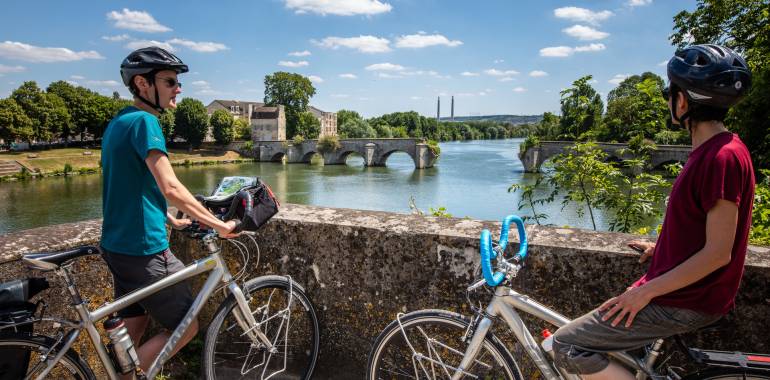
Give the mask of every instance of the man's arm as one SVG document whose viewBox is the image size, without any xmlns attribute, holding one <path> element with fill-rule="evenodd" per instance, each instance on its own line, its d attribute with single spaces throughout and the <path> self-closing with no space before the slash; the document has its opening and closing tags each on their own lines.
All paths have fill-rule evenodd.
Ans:
<svg viewBox="0 0 770 380">
<path fill-rule="evenodd" d="M 202 206 L 177 178 L 169 161 L 167 156 L 160 151 L 156 150 L 150 150 L 145 161 L 161 191 L 166 199 L 180 210 L 204 224 L 213 227 L 222 237 L 228 237 L 235 226 L 236 222 L 232 221 L 225 223 L 214 216 Z"/>
<path fill-rule="evenodd" d="M 611 325 L 616 326 L 625 315 L 629 315 L 625 325 L 630 326 L 636 314 L 654 298 L 674 291 L 689 285 L 701 279 L 730 262 L 738 221 L 738 204 L 720 198 L 707 214 L 706 233 L 706 242 L 703 248 L 684 262 L 662 275 L 637 288 L 630 288 L 622 294 L 607 301 L 599 307 L 600 311 L 610 309 L 603 315 L 603 320 L 607 320 L 617 313 Z"/>
</svg>

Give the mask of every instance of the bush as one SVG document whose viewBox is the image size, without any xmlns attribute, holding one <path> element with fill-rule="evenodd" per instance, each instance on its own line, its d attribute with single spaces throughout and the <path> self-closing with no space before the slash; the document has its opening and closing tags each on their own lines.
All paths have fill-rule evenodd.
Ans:
<svg viewBox="0 0 770 380">
<path fill-rule="evenodd" d="M 253 141 L 246 141 L 242 146 L 242 150 L 247 151 L 251 151 L 254 149 L 254 145 Z"/>
<path fill-rule="evenodd" d="M 528 136 L 520 146 L 520 152 L 524 152 L 530 148 L 535 147 L 540 145 L 540 141 L 539 137 L 533 134 Z"/>
<path fill-rule="evenodd" d="M 337 150 L 341 148 L 341 145 L 337 136 L 329 135 L 324 136 L 320 137 L 317 143 L 317 148 L 319 152 L 323 153 L 332 152 Z"/>
<path fill-rule="evenodd" d="M 297 136 L 296 134 L 292 140 L 292 144 L 297 145 L 302 144 L 305 140 L 305 139 L 302 135 L 298 134 Z"/>
<path fill-rule="evenodd" d="M 65 176 L 72 172 L 73 172 L 73 168 L 71 164 L 69 163 L 65 163 L 63 171 L 63 173 Z"/>
<path fill-rule="evenodd" d="M 236 118 L 234 123 L 235 135 L 235 139 L 240 140 L 251 140 L 251 127 L 247 121 L 240 118 Z"/>
<path fill-rule="evenodd" d="M 212 115 L 210 121 L 213 136 L 217 144 L 224 145 L 229 144 L 233 139 L 235 135 L 234 122 L 232 115 L 226 110 L 221 109 L 215 111 Z"/>
<path fill-rule="evenodd" d="M 666 130 L 662 130 L 654 135 L 653 139 L 657 144 L 666 145 L 691 145 L 691 140 L 689 134 L 684 130 L 676 131 Z"/>
<path fill-rule="evenodd" d="M 428 139 L 427 144 L 428 147 L 435 156 L 440 156 L 441 152 L 440 146 L 439 145 L 437 141 L 433 140 L 429 140 Z"/>
<path fill-rule="evenodd" d="M 750 233 L 750 241 L 752 244 L 765 245 L 770 245 L 770 170 L 760 170 L 761 174 L 765 177 L 761 182 L 756 185 L 755 192 L 754 206 L 752 214 L 752 227 Z"/>
</svg>

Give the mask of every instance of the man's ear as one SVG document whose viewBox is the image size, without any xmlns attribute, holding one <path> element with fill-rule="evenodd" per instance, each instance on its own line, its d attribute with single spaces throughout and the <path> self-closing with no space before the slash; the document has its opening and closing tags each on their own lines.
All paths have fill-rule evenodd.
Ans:
<svg viewBox="0 0 770 380">
<path fill-rule="evenodd" d="M 677 100 L 677 107 L 680 114 L 684 114 L 689 108 L 689 104 L 688 101 L 687 96 L 685 96 L 684 90 L 682 91 L 678 91 L 677 94 L 678 99 Z"/>
<path fill-rule="evenodd" d="M 135 85 L 137 89 L 142 90 L 146 89 L 150 87 L 150 85 L 145 77 L 140 75 L 136 75 L 132 80 L 133 80 Z"/>
</svg>

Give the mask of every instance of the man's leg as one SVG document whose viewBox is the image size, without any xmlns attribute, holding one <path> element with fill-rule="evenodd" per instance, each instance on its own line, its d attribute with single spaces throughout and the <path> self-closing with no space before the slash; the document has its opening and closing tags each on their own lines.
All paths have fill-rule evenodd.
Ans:
<svg viewBox="0 0 770 380">
<path fill-rule="evenodd" d="M 143 344 L 139 348 L 137 352 L 140 360 L 140 366 L 143 371 L 147 371 L 170 337 L 171 333 L 167 331 L 163 331 L 149 339 Z M 173 357 L 177 352 L 194 338 L 198 331 L 198 323 L 196 318 L 192 323 L 185 334 L 181 338 L 176 347 L 172 353 Z"/>
<path fill-rule="evenodd" d="M 126 327 L 128 331 L 130 337 L 135 347 L 139 347 L 142 337 L 149 323 L 149 319 L 147 315 L 132 317 L 127 317 L 123 319 Z"/>
</svg>

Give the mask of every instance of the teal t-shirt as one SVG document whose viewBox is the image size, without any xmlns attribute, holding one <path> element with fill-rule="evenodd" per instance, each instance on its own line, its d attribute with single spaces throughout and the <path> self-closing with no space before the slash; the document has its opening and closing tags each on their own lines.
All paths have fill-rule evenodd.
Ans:
<svg viewBox="0 0 770 380">
<path fill-rule="evenodd" d="M 145 161 L 151 150 L 157 150 L 166 154 L 165 140 L 157 117 L 130 105 L 120 111 L 108 125 L 102 139 L 103 209 L 103 222 L 101 244 L 108 251 L 130 255 L 148 255 L 160 252 L 168 248 L 168 243 L 165 226 L 167 203 Z"/>
</svg>

